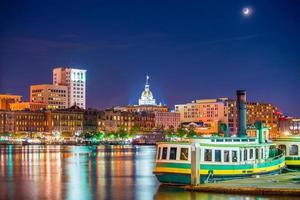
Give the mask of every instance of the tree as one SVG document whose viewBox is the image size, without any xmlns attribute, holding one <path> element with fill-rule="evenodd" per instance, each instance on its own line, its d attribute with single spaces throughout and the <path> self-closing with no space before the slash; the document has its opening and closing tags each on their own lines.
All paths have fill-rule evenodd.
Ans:
<svg viewBox="0 0 300 200">
<path fill-rule="evenodd" d="M 131 129 L 130 132 L 130 137 L 132 137 L 132 138 L 136 136 L 140 131 L 140 126 L 138 124 L 134 124 Z"/>
<path fill-rule="evenodd" d="M 176 134 L 174 130 L 175 129 L 169 128 L 163 131 L 166 137 L 169 138 L 175 138 L 176 136 Z"/>
<path fill-rule="evenodd" d="M 191 138 L 195 138 L 197 135 L 195 131 L 195 127 L 193 126 L 189 126 L 188 129 L 188 137 Z"/>
<path fill-rule="evenodd" d="M 178 126 L 177 132 L 177 136 L 181 138 L 186 138 L 187 134 L 187 132 L 181 125 L 179 128 Z"/>
<path fill-rule="evenodd" d="M 107 135 L 108 140 L 109 139 L 113 139 L 116 138 L 116 134 L 113 132 L 109 132 Z"/>
<path fill-rule="evenodd" d="M 128 138 L 128 132 L 126 130 L 124 125 L 120 125 L 118 128 L 117 132 L 116 132 L 118 136 L 122 139 Z"/>
<path fill-rule="evenodd" d="M 99 141 L 103 140 L 105 134 L 103 132 L 99 132 L 95 134 L 94 137 L 96 140 L 101 140 Z"/>
</svg>

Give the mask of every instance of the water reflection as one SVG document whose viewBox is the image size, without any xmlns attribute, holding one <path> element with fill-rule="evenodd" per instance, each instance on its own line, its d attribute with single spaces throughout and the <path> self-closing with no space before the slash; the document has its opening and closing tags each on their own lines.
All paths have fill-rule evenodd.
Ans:
<svg viewBox="0 0 300 200">
<path fill-rule="evenodd" d="M 156 194 L 155 199 L 160 200 L 192 200 L 196 199 L 203 200 L 278 200 L 278 199 L 282 200 L 286 200 L 295 199 L 295 197 L 281 197 L 271 196 L 273 197 L 267 196 L 260 196 L 242 195 L 224 194 L 210 193 L 194 192 L 190 192 L 186 191 L 182 188 L 177 187 L 165 186 L 161 185 L 158 189 Z"/>
<path fill-rule="evenodd" d="M 152 171 L 154 160 L 155 148 L 151 146 L 140 147 L 138 146 L 105 146 L 91 147 L 69 146 L 15 146 L 9 145 L 0 147 L 0 199 L 152 199 L 158 186 L 156 178 L 152 175 Z"/>
<path fill-rule="evenodd" d="M 58 199 L 141 199 L 145 200 L 150 199 L 231 199 L 267 199 L 264 198 L 234 195 L 227 195 L 203 193 L 196 193 L 186 192 L 181 188 L 159 186 L 158 182 L 152 173 L 155 156 L 155 146 L 96 146 L 92 147 L 76 146 L 57 146 L 53 145 L 43 146 L 16 146 L 8 145 L 6 146 L 0 146 L 0 199 L 49 199 L 53 200 Z"/>
</svg>

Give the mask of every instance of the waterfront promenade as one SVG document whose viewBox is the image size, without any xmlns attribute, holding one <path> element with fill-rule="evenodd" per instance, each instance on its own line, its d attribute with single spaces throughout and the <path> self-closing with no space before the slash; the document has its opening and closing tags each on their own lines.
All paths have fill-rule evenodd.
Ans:
<svg viewBox="0 0 300 200">
<path fill-rule="evenodd" d="M 258 178 L 251 178 L 239 179 L 224 181 L 216 183 L 200 184 L 202 185 L 195 186 L 189 185 L 184 188 L 189 191 L 208 192 L 220 193 L 237 194 L 243 194 L 266 195 L 272 195 L 295 196 L 300 196 L 300 171 L 296 172 L 285 173 L 278 175 L 274 175 L 262 176 Z"/>
</svg>

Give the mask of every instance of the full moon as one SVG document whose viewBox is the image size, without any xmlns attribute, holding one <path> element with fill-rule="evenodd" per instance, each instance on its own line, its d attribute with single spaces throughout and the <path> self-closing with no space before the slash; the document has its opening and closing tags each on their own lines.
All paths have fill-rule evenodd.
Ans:
<svg viewBox="0 0 300 200">
<path fill-rule="evenodd" d="M 243 8 L 242 13 L 244 16 L 250 16 L 252 12 L 252 9 L 248 7 L 244 7 L 246 8 Z"/>
</svg>

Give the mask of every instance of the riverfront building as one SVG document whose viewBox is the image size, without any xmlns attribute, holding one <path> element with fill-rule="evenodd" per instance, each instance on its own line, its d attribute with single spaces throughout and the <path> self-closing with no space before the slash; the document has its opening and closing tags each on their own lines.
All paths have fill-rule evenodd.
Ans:
<svg viewBox="0 0 300 200">
<path fill-rule="evenodd" d="M 218 124 L 223 123 L 228 124 L 228 98 L 219 98 L 217 99 L 207 99 L 192 101 L 191 103 L 181 104 L 175 105 L 175 112 L 180 113 L 180 120 L 184 125 L 188 125 L 192 122 L 197 124 L 197 129 L 195 130 L 199 133 L 214 133 L 218 132 Z"/>
<path fill-rule="evenodd" d="M 60 85 L 67 86 L 68 90 L 68 94 L 67 96 L 68 102 L 67 107 L 72 107 L 70 106 L 76 105 L 84 109 L 86 108 L 86 71 L 88 70 L 62 67 L 58 67 L 53 69 L 53 84 L 56 85 Z"/>
<path fill-rule="evenodd" d="M 42 103 L 28 102 L 15 102 L 17 103 L 12 103 L 10 104 L 10 108 L 13 112 L 14 111 L 29 110 L 34 111 L 45 109 L 47 108 L 47 105 Z"/>
<path fill-rule="evenodd" d="M 279 131 L 280 135 L 290 136 L 291 135 L 300 135 L 300 118 L 287 117 L 283 117 L 279 119 Z"/>
<path fill-rule="evenodd" d="M 237 133 L 237 127 L 238 121 L 237 116 L 236 101 L 226 98 L 219 98 L 215 99 L 197 100 L 185 104 L 175 105 L 175 111 L 179 113 L 181 118 L 181 123 L 191 123 L 189 122 L 198 123 L 200 122 L 204 124 L 201 132 L 201 128 L 198 128 L 198 133 L 215 133 L 216 129 L 212 127 L 217 126 L 217 132 L 220 132 L 220 124 L 223 123 L 227 124 L 229 133 L 232 135 Z M 252 102 L 246 102 L 247 112 L 247 126 L 252 126 L 256 121 L 261 120 L 263 124 L 270 128 L 270 138 L 274 138 L 279 136 L 278 128 L 279 120 L 278 109 L 273 105 L 268 103 Z"/>
<path fill-rule="evenodd" d="M 6 94 L 0 94 L 0 110 L 9 110 L 10 108 L 10 104 L 13 103 L 20 102 L 22 97 L 23 96 L 18 95 Z"/>
<path fill-rule="evenodd" d="M 46 131 L 49 133 L 56 134 L 60 134 L 64 136 L 65 137 L 71 137 L 75 135 L 79 135 L 83 130 L 83 110 L 81 109 L 77 106 L 73 106 L 67 109 L 55 110 L 49 110 L 45 112 L 46 120 L 47 128 L 46 126 Z"/>
<path fill-rule="evenodd" d="M 180 123 L 180 114 L 175 112 L 154 112 L 155 118 L 155 126 L 156 128 L 161 130 L 175 128 L 173 129 L 177 129 L 179 127 Z"/>
<path fill-rule="evenodd" d="M 146 76 L 146 82 L 145 87 L 141 94 L 138 105 L 129 105 L 127 108 L 129 112 L 167 112 L 168 110 L 167 106 L 161 104 L 156 104 L 156 101 L 150 89 L 149 80 L 149 76 Z"/>
<path fill-rule="evenodd" d="M 44 104 L 47 106 L 47 109 L 63 109 L 67 108 L 68 103 L 68 99 L 67 97 L 68 93 L 68 89 L 66 86 L 47 84 L 43 84 L 39 85 L 31 85 L 30 88 L 30 102 Z"/>
</svg>

